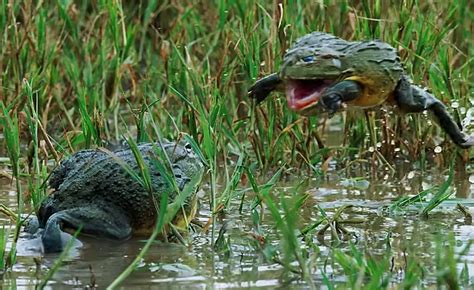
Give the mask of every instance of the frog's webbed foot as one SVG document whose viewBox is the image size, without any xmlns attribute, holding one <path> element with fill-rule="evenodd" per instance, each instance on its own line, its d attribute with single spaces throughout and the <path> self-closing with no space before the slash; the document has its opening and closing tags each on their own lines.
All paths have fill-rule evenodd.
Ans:
<svg viewBox="0 0 474 290">
<path fill-rule="evenodd" d="M 269 94 L 271 92 L 275 90 L 278 90 L 280 85 L 282 84 L 282 80 L 279 77 L 277 73 L 274 73 L 259 80 L 253 85 L 249 88 L 248 92 L 248 96 L 253 99 L 257 100 L 257 104 L 263 101 Z"/>
<path fill-rule="evenodd" d="M 331 118 L 335 113 L 339 111 L 341 107 L 344 102 L 352 101 L 360 96 L 362 89 L 361 85 L 355 81 L 350 80 L 346 80 L 337 83 L 334 85 L 326 89 L 316 106 L 316 110 L 324 111 L 328 113 Z"/>
<path fill-rule="evenodd" d="M 462 148 L 468 148 L 474 145 L 474 136 L 467 137 L 462 131 L 448 112 L 446 106 L 432 95 L 423 89 L 410 83 L 407 78 L 402 78 L 399 83 L 395 91 L 395 100 L 401 110 L 408 113 L 415 112 L 421 112 L 425 110 L 428 110 L 433 113 L 439 126 L 448 134 L 455 144 Z"/>
<path fill-rule="evenodd" d="M 74 208 L 56 212 L 49 217 L 46 223 L 45 228 L 42 234 L 42 240 L 45 252 L 58 252 L 62 250 L 72 236 L 62 231 L 68 229 L 75 231 L 80 229 L 80 233 L 97 237 L 119 240 L 127 239 L 131 234 L 132 230 L 128 218 L 111 204 L 106 207 L 92 206 Z"/>
</svg>

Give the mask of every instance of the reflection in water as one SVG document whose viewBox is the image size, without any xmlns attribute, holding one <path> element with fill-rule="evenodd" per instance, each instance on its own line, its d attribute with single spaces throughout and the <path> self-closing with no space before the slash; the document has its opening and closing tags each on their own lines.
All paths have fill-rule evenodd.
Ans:
<svg viewBox="0 0 474 290">
<path fill-rule="evenodd" d="M 440 184 L 447 177 L 438 173 L 409 172 L 398 172 L 398 177 L 386 177 L 386 173 L 378 173 L 377 179 L 361 183 L 344 182 L 338 174 L 329 175 L 324 182 L 313 181 L 306 190 L 311 196 L 300 211 L 302 227 L 320 218 L 318 206 L 322 208 L 330 215 L 342 205 L 349 204 L 354 206 L 344 215 L 349 219 L 364 219 L 365 223 L 346 226 L 354 235 L 351 239 L 360 248 L 366 247 L 374 257 L 381 257 L 386 253 L 388 241 L 394 258 L 392 267 L 396 270 L 405 268 L 406 256 L 415 253 L 419 263 L 423 263 L 428 272 L 426 283 L 436 283 L 429 273 L 433 273 L 434 240 L 436 236 L 446 237 L 451 231 L 455 234 L 457 250 L 461 250 L 466 243 L 474 238 L 474 226 L 464 224 L 463 216 L 453 208 L 456 203 L 449 203 L 435 210 L 426 221 L 417 215 L 415 210 L 396 215 L 388 216 L 381 214 L 381 207 L 388 204 L 399 196 L 416 193 L 434 184 Z M 252 230 L 252 220 L 249 209 L 238 214 L 238 200 L 226 213 L 217 219 L 217 230 L 225 222 L 229 222 L 228 237 L 231 245 L 228 252 L 215 252 L 210 245 L 210 235 L 199 233 L 192 236 L 188 248 L 182 245 L 155 243 L 138 269 L 124 282 L 123 287 L 150 286 L 188 289 L 258 287 L 288 286 L 281 266 L 266 261 L 261 253 L 258 241 L 249 234 Z M 123 243 L 81 237 L 84 247 L 73 251 L 53 277 L 49 285 L 60 288 L 65 285 L 83 287 L 94 284 L 102 288 L 106 286 L 118 276 L 134 258 L 144 244 L 143 240 L 133 239 Z M 58 255 L 50 254 L 43 256 L 38 267 L 34 261 L 39 257 L 34 252 L 22 251 L 22 239 L 20 243 L 17 263 L 12 272 L 4 276 L 3 286 L 8 287 L 12 285 L 19 287 L 36 285 L 53 264 Z M 465 206 L 474 207 L 473 199 L 474 187 L 467 176 L 457 172 L 455 186 L 457 198 L 467 198 Z M 16 204 L 16 196 L 5 179 L 0 179 L 0 202 L 14 208 Z M 270 214 L 266 213 L 265 218 L 260 230 L 272 244 L 278 244 Z M 319 244 L 321 260 L 331 259 L 330 237 L 326 236 L 322 245 L 314 235 L 314 243 Z M 345 281 L 342 270 L 335 266 L 321 264 L 334 281 Z M 211 214 L 206 207 L 208 201 L 202 201 L 198 219 L 205 224 Z M 275 193 L 290 193 L 295 190 L 295 183 L 289 182 L 274 189 Z M 474 273 L 474 248 L 465 257 L 470 273 Z M 319 269 L 314 275 L 315 281 L 322 283 L 322 277 Z M 336 247 L 343 249 L 349 248 L 347 240 Z M 0 223 L 7 225 L 11 223 L 2 217 Z M 246 207 L 250 206 L 253 197 L 249 195 Z M 302 282 L 295 281 L 290 284 L 296 287 Z M 461 263 L 457 266 L 461 268 L 465 265 Z"/>
</svg>

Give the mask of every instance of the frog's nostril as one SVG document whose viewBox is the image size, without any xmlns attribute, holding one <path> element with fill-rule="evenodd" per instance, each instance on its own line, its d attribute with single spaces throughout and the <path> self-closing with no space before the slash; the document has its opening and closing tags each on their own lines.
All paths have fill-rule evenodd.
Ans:
<svg viewBox="0 0 474 290">
<path fill-rule="evenodd" d="M 338 59 L 333 59 L 332 62 L 335 67 L 340 68 L 341 68 L 341 61 Z"/>
</svg>

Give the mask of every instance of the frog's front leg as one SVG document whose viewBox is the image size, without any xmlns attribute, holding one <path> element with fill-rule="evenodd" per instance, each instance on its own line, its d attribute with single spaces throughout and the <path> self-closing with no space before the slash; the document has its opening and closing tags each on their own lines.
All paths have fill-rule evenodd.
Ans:
<svg viewBox="0 0 474 290">
<path fill-rule="evenodd" d="M 249 88 L 248 93 L 249 97 L 253 99 L 256 99 L 257 103 L 257 104 L 261 102 L 268 96 L 270 92 L 281 89 L 280 87 L 283 83 L 277 73 L 274 73 L 259 80 L 251 87 Z"/>
<path fill-rule="evenodd" d="M 395 90 L 395 101 L 401 110 L 408 113 L 413 112 L 421 112 L 425 110 L 428 110 L 433 113 L 439 126 L 443 129 L 458 146 L 462 148 L 468 148 L 474 145 L 474 136 L 466 137 L 464 133 L 462 133 L 460 129 L 448 112 L 446 106 L 441 101 L 437 99 L 431 94 L 419 87 L 411 84 L 408 79 L 402 78 L 397 86 Z"/>
<path fill-rule="evenodd" d="M 324 111 L 328 112 L 330 117 L 339 110 L 344 102 L 348 102 L 357 99 L 362 93 L 362 86 L 358 82 L 351 80 L 344 80 L 333 85 L 326 89 L 321 97 L 319 101 L 315 107 Z"/>
<path fill-rule="evenodd" d="M 75 231 L 80 229 L 82 234 L 117 240 L 122 240 L 126 239 L 131 235 L 132 229 L 128 219 L 125 215 L 116 209 L 113 205 L 106 208 L 91 205 L 86 207 L 80 207 L 59 211 L 51 215 L 47 220 L 42 236 L 42 240 L 45 252 L 57 252 L 62 251 L 70 238 L 63 230 L 68 229 Z"/>
</svg>

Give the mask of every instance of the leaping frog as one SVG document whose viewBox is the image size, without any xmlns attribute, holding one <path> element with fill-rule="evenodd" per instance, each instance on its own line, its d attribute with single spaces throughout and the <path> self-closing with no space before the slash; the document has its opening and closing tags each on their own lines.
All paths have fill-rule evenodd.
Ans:
<svg viewBox="0 0 474 290">
<path fill-rule="evenodd" d="M 403 112 L 409 113 L 427 110 L 432 112 L 437 122 L 456 144 L 462 148 L 468 148 L 474 144 L 474 136 L 467 137 L 460 129 L 448 112 L 445 105 L 431 94 L 419 86 L 413 84 L 405 71 L 395 48 L 384 42 L 376 40 L 364 41 L 347 41 L 330 34 L 319 32 L 313 32 L 298 39 L 292 47 L 285 54 L 279 71 L 257 81 L 249 90 L 249 96 L 259 103 L 265 99 L 269 93 L 275 90 L 285 91 L 289 108 L 303 115 L 312 115 L 322 112 L 328 112 L 330 116 L 339 111 L 343 106 L 369 108 L 386 103 L 397 106 Z"/>
</svg>

